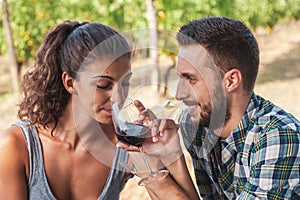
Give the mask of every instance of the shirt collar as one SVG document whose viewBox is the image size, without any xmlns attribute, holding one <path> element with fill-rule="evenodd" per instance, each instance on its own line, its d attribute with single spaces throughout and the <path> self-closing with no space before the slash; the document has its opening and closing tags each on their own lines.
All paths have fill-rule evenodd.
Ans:
<svg viewBox="0 0 300 200">
<path fill-rule="evenodd" d="M 228 138 L 227 137 L 224 141 L 230 145 L 235 151 L 241 151 L 244 145 L 245 140 L 247 133 L 248 127 L 250 123 L 253 118 L 256 111 L 259 105 L 259 96 L 258 96 L 253 92 L 251 97 L 247 108 L 244 115 L 239 123 L 235 128 Z"/>
</svg>

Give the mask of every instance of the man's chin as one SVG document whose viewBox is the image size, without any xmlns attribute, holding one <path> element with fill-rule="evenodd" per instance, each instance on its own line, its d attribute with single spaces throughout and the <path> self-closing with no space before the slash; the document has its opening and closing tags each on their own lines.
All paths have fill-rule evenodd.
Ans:
<svg viewBox="0 0 300 200">
<path fill-rule="evenodd" d="M 207 119 L 209 118 L 202 118 L 202 117 L 198 115 L 199 116 L 191 116 L 191 120 L 190 118 L 192 125 L 196 126 L 195 125 L 197 126 L 209 128 L 210 126 L 210 120 Z"/>
<path fill-rule="evenodd" d="M 200 114 L 200 107 L 198 106 L 189 106 L 188 109 L 189 114 L 194 118 L 198 118 Z"/>
</svg>

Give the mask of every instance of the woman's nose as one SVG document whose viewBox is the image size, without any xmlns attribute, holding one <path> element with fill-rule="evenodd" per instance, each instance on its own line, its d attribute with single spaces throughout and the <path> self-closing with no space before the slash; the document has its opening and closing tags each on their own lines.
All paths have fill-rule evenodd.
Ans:
<svg viewBox="0 0 300 200">
<path fill-rule="evenodd" d="M 125 90 L 124 92 L 124 88 L 122 86 L 118 85 L 119 86 L 115 86 L 112 91 L 111 98 L 111 102 L 117 103 L 121 103 L 125 101 L 123 100 L 125 100 L 127 96 L 126 94 L 127 94 Z"/>
</svg>

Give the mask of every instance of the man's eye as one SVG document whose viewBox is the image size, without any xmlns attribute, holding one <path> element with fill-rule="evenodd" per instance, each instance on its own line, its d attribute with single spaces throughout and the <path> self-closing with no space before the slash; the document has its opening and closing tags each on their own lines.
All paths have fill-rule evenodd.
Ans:
<svg viewBox="0 0 300 200">
<path fill-rule="evenodd" d="M 188 76 L 185 78 L 191 83 L 195 83 L 196 81 L 196 79 L 194 77 Z"/>
<path fill-rule="evenodd" d="M 112 87 L 110 83 L 102 85 L 97 85 L 97 88 L 100 89 L 107 90 L 112 88 L 110 87 Z"/>
</svg>

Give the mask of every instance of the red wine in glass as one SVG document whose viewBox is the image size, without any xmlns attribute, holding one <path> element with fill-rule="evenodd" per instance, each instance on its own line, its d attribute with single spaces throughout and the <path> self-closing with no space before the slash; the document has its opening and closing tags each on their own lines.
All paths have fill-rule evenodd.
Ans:
<svg viewBox="0 0 300 200">
<path fill-rule="evenodd" d="M 146 185 L 153 182 L 161 179 L 167 176 L 169 172 L 168 170 L 161 170 L 157 172 L 152 171 L 152 170 L 144 152 L 143 153 L 142 145 L 145 139 L 150 136 L 150 130 L 149 128 L 144 126 L 144 125 L 125 122 L 124 124 L 126 128 L 125 130 L 121 130 L 118 126 L 116 129 L 118 139 L 124 142 L 138 147 L 144 161 L 147 167 L 148 171 L 149 174 L 138 182 L 138 185 Z M 151 178 L 155 178 L 152 180 L 151 182 Z M 145 181 L 149 181 L 146 184 Z"/>
<path fill-rule="evenodd" d="M 132 145 L 139 147 L 141 147 L 145 139 L 150 136 L 150 129 L 141 124 L 137 124 L 126 122 L 124 124 L 126 127 L 125 131 L 120 129 L 122 128 L 118 127 L 116 129 L 117 136 L 119 140 Z"/>
<path fill-rule="evenodd" d="M 120 106 L 117 104 L 112 104 L 113 113 L 113 117 L 115 128 L 116 133 L 119 140 L 131 145 L 137 146 L 141 154 L 146 166 L 148 170 L 147 176 L 142 177 L 138 184 L 139 185 L 146 185 L 162 179 L 166 177 L 169 173 L 169 171 L 165 169 L 160 170 L 156 172 L 152 171 L 151 167 L 143 150 L 142 145 L 146 138 L 151 136 L 151 129 L 139 123 L 135 123 L 135 118 L 129 114 L 137 108 L 129 108 L 133 105 L 133 101 L 130 99 L 128 104 Z M 139 175 L 132 170 L 132 173 Z"/>
</svg>

